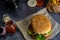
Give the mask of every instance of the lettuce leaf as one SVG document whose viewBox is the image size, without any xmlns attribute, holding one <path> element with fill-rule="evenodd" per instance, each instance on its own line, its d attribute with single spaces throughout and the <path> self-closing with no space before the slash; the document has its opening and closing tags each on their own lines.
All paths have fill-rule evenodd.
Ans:
<svg viewBox="0 0 60 40">
<path fill-rule="evenodd" d="M 51 34 L 53 32 L 51 31 L 48 32 L 48 33 L 45 34 Z"/>
<path fill-rule="evenodd" d="M 36 40 L 46 40 L 46 39 L 43 34 L 36 34 L 35 36 Z"/>
<path fill-rule="evenodd" d="M 32 33 L 30 30 L 26 31 L 29 32 L 27 33 L 31 35 Z"/>
</svg>

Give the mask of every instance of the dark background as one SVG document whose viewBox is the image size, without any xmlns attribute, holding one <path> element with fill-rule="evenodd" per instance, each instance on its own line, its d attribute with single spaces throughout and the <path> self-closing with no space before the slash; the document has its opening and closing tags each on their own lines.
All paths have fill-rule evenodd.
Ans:
<svg viewBox="0 0 60 40">
<path fill-rule="evenodd" d="M 37 7 L 31 8 L 27 5 L 27 1 L 29 0 L 18 0 L 20 1 L 18 6 L 19 7 L 13 10 L 9 10 L 5 7 L 8 6 L 5 4 L 7 4 L 5 0 L 0 0 L 0 27 L 3 26 L 4 26 L 3 23 L 3 15 L 5 14 L 9 14 L 12 19 L 16 21 L 22 20 L 24 18 L 38 11 L 39 10 L 44 9 L 42 8 L 46 7 L 46 5 L 48 1 L 49 0 L 44 0 L 45 5 L 42 7 Z M 15 34 L 11 35 L 12 34 L 7 34 L 3 36 L 0 36 L 0 40 L 24 40 L 24 38 L 18 28 L 17 29 L 17 30 Z M 60 14 L 53 13 L 49 12 L 49 13 L 60 25 Z M 60 33 L 57 35 L 52 39 L 50 40 L 60 40 L 59 36 L 60 38 Z"/>
</svg>

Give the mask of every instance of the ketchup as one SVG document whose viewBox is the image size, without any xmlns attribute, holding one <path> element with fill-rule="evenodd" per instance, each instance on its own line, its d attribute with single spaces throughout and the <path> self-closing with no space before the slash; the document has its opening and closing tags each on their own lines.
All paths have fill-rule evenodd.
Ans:
<svg viewBox="0 0 60 40">
<path fill-rule="evenodd" d="M 3 16 L 6 28 L 6 32 L 9 33 L 15 33 L 16 31 L 16 25 L 13 20 L 12 20 L 8 14 L 7 14 L 3 15 Z"/>
<path fill-rule="evenodd" d="M 15 25 L 11 19 L 10 21 L 5 24 L 6 26 L 6 32 L 9 33 L 15 33 L 16 31 L 16 23 Z"/>
<path fill-rule="evenodd" d="M 35 6 L 40 7 L 44 5 L 44 0 L 35 0 L 37 1 L 37 5 Z"/>
</svg>

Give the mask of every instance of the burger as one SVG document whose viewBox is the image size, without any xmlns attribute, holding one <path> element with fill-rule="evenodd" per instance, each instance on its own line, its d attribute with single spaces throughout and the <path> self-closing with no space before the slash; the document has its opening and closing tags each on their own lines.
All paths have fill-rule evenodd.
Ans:
<svg viewBox="0 0 60 40">
<path fill-rule="evenodd" d="M 49 0 L 49 1 L 46 8 L 51 12 L 60 13 L 60 0 Z"/>
<path fill-rule="evenodd" d="M 40 15 L 36 15 L 32 17 L 31 22 L 31 23 L 28 28 L 28 33 L 33 39 L 40 40 L 46 40 L 46 39 L 52 32 L 51 27 L 51 23 L 49 19 L 50 18 L 48 18 L 42 14 L 38 14 Z"/>
</svg>

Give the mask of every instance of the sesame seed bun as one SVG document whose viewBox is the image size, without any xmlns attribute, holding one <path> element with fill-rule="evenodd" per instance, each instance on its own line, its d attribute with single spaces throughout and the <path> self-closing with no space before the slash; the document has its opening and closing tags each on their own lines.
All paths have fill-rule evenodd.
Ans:
<svg viewBox="0 0 60 40">
<path fill-rule="evenodd" d="M 33 31 L 37 34 L 44 34 L 50 31 L 51 29 L 51 23 L 48 17 L 45 16 L 41 14 L 40 15 L 36 15 L 32 17 L 31 21 L 31 25 L 33 29 Z"/>
</svg>

